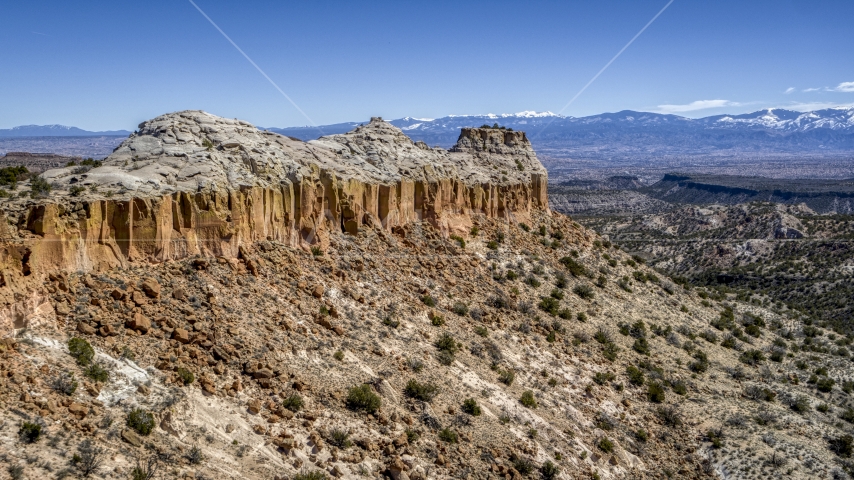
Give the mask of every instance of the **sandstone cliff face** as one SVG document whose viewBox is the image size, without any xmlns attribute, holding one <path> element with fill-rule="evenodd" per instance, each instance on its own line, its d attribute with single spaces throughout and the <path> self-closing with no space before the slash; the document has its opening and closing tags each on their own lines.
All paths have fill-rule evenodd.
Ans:
<svg viewBox="0 0 854 480">
<path fill-rule="evenodd" d="M 532 210 L 547 210 L 547 175 L 523 133 L 465 128 L 452 152 L 415 143 L 395 127 L 378 118 L 346 134 L 327 136 L 307 143 L 258 129 L 245 122 L 217 117 L 197 110 L 164 115 L 144 123 L 97 168 L 66 167 L 47 171 L 42 176 L 54 186 L 50 198 L 9 201 L 5 206 L 0 254 L 0 287 L 16 285 L 49 272 L 102 270 L 137 262 L 160 262 L 194 255 L 236 257 L 241 245 L 261 240 L 275 240 L 293 247 L 325 246 L 333 228 L 355 234 L 364 226 L 390 231 L 413 222 L 428 221 L 448 236 L 453 231 L 465 236 L 475 215 L 519 221 L 529 218 Z"/>
</svg>

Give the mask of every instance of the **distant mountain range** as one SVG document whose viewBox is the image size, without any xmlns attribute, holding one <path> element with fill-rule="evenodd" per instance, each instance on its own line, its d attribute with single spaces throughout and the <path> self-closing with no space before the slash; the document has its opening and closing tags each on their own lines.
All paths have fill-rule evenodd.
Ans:
<svg viewBox="0 0 854 480">
<path fill-rule="evenodd" d="M 781 109 L 768 109 L 742 115 L 719 115 L 695 119 L 668 114 L 628 111 L 581 117 L 567 117 L 548 112 L 523 112 L 514 114 L 462 115 L 431 119 L 407 117 L 390 121 L 416 140 L 422 140 L 431 145 L 450 147 L 457 139 L 460 128 L 495 124 L 527 132 L 535 148 L 547 157 L 564 158 L 635 161 L 660 158 L 683 159 L 690 157 L 730 157 L 734 158 L 791 155 L 830 155 L 834 156 L 854 154 L 854 107 L 819 110 L 805 113 Z M 359 122 L 352 122 L 316 127 L 268 128 L 274 132 L 305 140 L 352 130 Z"/>
<path fill-rule="evenodd" d="M 549 167 L 560 167 L 566 159 L 585 159 L 615 163 L 691 162 L 702 159 L 731 160 L 801 157 L 854 159 L 854 107 L 838 107 L 803 113 L 782 109 L 767 109 L 740 115 L 718 115 L 695 119 L 670 114 L 630 111 L 625 111 L 581 117 L 567 117 L 549 112 L 528 111 L 512 114 L 452 115 L 436 119 L 407 117 L 389 121 L 414 139 L 446 148 L 456 143 L 461 128 L 496 124 L 517 130 L 526 131 L 535 148 Z M 131 132 L 123 130 L 96 132 L 58 125 L 39 126 L 31 125 L 0 130 L 0 137 L 73 137 L 128 136 Z M 321 136 L 347 132 L 358 126 L 358 121 L 314 127 L 266 128 L 271 131 L 303 140 L 315 139 Z"/>
<path fill-rule="evenodd" d="M 87 137 L 110 136 L 128 136 L 131 132 L 126 130 L 104 131 L 89 131 L 78 128 L 61 125 L 27 125 L 23 126 L 19 126 L 8 129 L 0 129 L 0 137 Z"/>
</svg>

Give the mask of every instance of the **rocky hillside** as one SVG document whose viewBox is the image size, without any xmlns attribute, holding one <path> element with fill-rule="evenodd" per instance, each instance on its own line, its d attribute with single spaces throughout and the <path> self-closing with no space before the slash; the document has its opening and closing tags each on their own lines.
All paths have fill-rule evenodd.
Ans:
<svg viewBox="0 0 854 480">
<path fill-rule="evenodd" d="M 732 294 L 745 301 L 792 311 L 818 322 L 827 323 L 842 332 L 852 332 L 852 305 L 849 299 L 853 296 L 854 252 L 851 242 L 854 237 L 854 216 L 841 214 L 819 214 L 803 204 L 789 205 L 756 202 L 748 204 L 692 206 L 672 205 L 658 213 L 647 213 L 633 216 L 606 214 L 579 218 L 580 222 L 604 235 L 627 251 L 647 259 L 649 265 L 698 285 Z"/>
<path fill-rule="evenodd" d="M 147 122 L 102 165 L 91 170 L 59 169 L 20 185 L 5 205 L 0 360 L 0 457 L 11 478 L 221 478 L 300 479 L 386 477 L 394 479 L 493 478 L 811 478 L 843 475 L 854 441 L 847 433 L 852 420 L 849 339 L 770 309 L 673 283 L 563 215 L 546 209 L 545 176 L 523 133 L 486 129 L 464 130 L 452 151 L 425 148 L 378 119 L 349 133 L 302 143 L 199 112 L 183 112 Z"/>
</svg>

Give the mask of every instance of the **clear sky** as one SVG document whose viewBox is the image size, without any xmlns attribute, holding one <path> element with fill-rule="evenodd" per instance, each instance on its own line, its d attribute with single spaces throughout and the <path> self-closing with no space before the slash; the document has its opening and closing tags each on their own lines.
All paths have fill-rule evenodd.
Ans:
<svg viewBox="0 0 854 480">
<path fill-rule="evenodd" d="M 364 120 L 377 115 L 389 118 L 559 110 L 666 4 L 668 0 L 510 1 L 237 1 L 193 0 L 317 124 Z M 92 130 L 133 129 L 140 121 L 171 111 L 196 108 L 270 127 L 306 125 L 310 122 L 235 49 L 187 0 L 95 1 L 5 0 L 0 9 L 0 129 L 25 124 L 66 124 Z M 854 104 L 854 1 L 788 0 L 676 0 L 563 114 L 579 116 L 626 109 L 675 113 L 693 117 L 783 107 L 805 110 L 840 104 Z"/>
</svg>

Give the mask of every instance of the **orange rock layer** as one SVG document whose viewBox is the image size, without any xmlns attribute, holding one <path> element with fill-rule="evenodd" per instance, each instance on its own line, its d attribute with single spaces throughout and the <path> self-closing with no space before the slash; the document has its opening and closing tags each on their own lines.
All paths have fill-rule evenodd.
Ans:
<svg viewBox="0 0 854 480">
<path fill-rule="evenodd" d="M 457 179 L 439 178 L 423 182 L 404 180 L 391 185 L 371 184 L 339 178 L 328 172 L 315 168 L 313 176 L 277 189 L 259 187 L 199 193 L 182 192 L 155 198 L 135 198 L 128 200 L 95 200 L 84 204 L 84 214 L 69 215 L 62 204 L 48 203 L 31 207 L 17 232 L 8 227 L 0 248 L 0 295 L 8 297 L 10 291 L 22 291 L 23 284 L 53 272 L 99 271 L 138 262 L 161 262 L 196 255 L 236 258 L 240 246 L 263 240 L 274 240 L 305 249 L 310 245 L 326 246 L 330 232 L 336 229 L 353 235 L 364 226 L 388 231 L 414 222 L 427 221 L 446 235 L 453 233 L 465 235 L 471 227 L 474 216 L 527 222 L 533 209 L 548 209 L 546 175 L 532 174 L 529 184 L 491 185 L 467 185 Z"/>
</svg>

